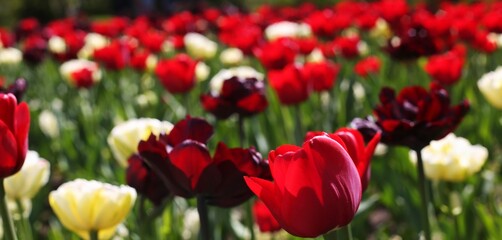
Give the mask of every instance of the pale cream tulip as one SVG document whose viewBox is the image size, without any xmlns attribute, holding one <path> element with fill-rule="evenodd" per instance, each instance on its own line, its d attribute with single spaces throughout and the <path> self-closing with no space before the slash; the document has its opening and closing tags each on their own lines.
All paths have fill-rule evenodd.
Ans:
<svg viewBox="0 0 502 240">
<path fill-rule="evenodd" d="M 201 34 L 192 32 L 184 35 L 184 44 L 188 54 L 193 57 L 197 59 L 202 59 L 206 60 L 214 57 L 217 51 L 217 43 L 209 39 L 205 36 Z"/>
<path fill-rule="evenodd" d="M 477 83 L 479 89 L 488 102 L 498 109 L 502 109 L 502 67 L 498 67 L 495 71 L 487 72 L 489 73 L 484 74 L 481 78 Z"/>
<path fill-rule="evenodd" d="M 2 48 L 4 49 L 0 49 L 0 65 L 5 64 L 16 64 L 20 63 L 23 59 L 23 56 L 21 51 L 15 48 Z"/>
<path fill-rule="evenodd" d="M 173 126 L 172 124 L 166 121 L 160 121 L 156 119 L 148 118 L 143 118 L 139 119 L 132 119 L 118 125 L 113 128 L 107 140 L 110 147 L 115 158 L 119 163 L 123 167 L 127 166 L 127 159 L 133 154 L 137 152 L 137 146 L 141 140 L 146 140 L 152 133 L 157 136 L 161 133 L 169 133 Z"/>
<path fill-rule="evenodd" d="M 229 66 L 234 65 L 238 65 L 242 62 L 244 58 L 244 54 L 243 53 L 240 49 L 236 48 L 228 48 L 224 50 L 223 50 L 220 55 L 220 61 L 225 65 Z"/>
<path fill-rule="evenodd" d="M 56 190 L 49 193 L 49 203 L 58 218 L 65 227 L 74 232 L 84 239 L 89 239 L 89 235 L 91 231 L 96 231 L 100 239 L 110 239 L 114 234 L 119 225 L 123 222 L 129 213 L 133 206 L 137 196 L 136 190 L 126 185 L 118 186 L 108 184 L 93 180 L 77 179 L 63 184 Z"/>
<path fill-rule="evenodd" d="M 469 141 L 465 138 L 457 137 L 453 134 L 450 134 L 441 140 L 433 141 L 421 151 L 424 167 L 426 177 L 433 180 L 451 181 L 456 182 L 465 180 L 468 177 L 480 171 L 480 170 L 488 157 L 488 151 L 485 147 L 478 145 L 471 145 Z M 410 158 L 412 162 L 416 163 L 417 159 L 416 153 L 414 151 L 410 151 Z"/>
</svg>

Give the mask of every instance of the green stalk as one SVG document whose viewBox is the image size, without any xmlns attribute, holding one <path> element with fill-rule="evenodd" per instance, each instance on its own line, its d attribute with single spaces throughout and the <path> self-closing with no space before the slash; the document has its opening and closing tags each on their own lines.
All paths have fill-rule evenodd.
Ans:
<svg viewBox="0 0 502 240">
<path fill-rule="evenodd" d="M 293 111 L 295 122 L 295 130 L 294 128 L 295 136 L 295 141 L 297 145 L 301 145 L 303 142 L 303 131 L 301 117 L 300 115 L 301 113 L 299 104 L 298 104 L 294 106 L 294 111 Z"/>
<path fill-rule="evenodd" d="M 422 207 L 422 226 L 424 230 L 424 234 L 425 240 L 430 240 L 431 238 L 431 231 L 430 227 L 428 209 L 429 201 L 429 193 L 427 189 L 427 185 L 425 177 L 423 162 L 421 152 L 421 150 L 415 150 L 417 157 L 417 166 L 419 181 L 419 188 L 421 197 Z"/>
<path fill-rule="evenodd" d="M 18 211 L 19 215 L 20 213 L 20 217 L 19 224 L 21 225 L 20 229 L 22 229 L 22 233 L 19 234 L 22 236 L 22 239 L 31 240 L 33 239 L 31 226 L 29 220 L 23 216 L 23 214 L 25 210 L 20 200 L 18 199 L 16 199 L 16 203 Z"/>
<path fill-rule="evenodd" d="M 254 230 L 254 221 L 252 213 L 252 201 L 250 200 L 245 203 L 246 211 L 246 219 L 249 231 L 250 231 L 251 236 L 251 240 L 255 240 L 256 238 Z"/>
<path fill-rule="evenodd" d="M 95 230 L 91 230 L 89 233 L 90 240 L 99 240 L 98 233 L 99 235 L 99 231 Z"/>
<path fill-rule="evenodd" d="M 13 222 L 8 210 L 7 203 L 4 186 L 4 181 L 3 177 L 0 181 L 0 213 L 3 220 L 4 228 L 4 235 L 5 239 L 14 240 L 18 240 L 15 230 Z"/>
<path fill-rule="evenodd" d="M 197 210 L 199 214 L 200 226 L 199 240 L 210 240 L 213 238 L 212 237 L 209 224 L 208 209 L 206 201 L 204 197 L 202 196 L 197 196 Z"/>
</svg>

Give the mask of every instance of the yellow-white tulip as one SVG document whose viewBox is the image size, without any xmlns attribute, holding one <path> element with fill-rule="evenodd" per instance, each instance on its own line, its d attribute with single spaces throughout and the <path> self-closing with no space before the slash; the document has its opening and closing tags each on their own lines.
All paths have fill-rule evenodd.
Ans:
<svg viewBox="0 0 502 240">
<path fill-rule="evenodd" d="M 206 60 L 214 57 L 217 51 L 217 43 L 209 39 L 205 36 L 201 34 L 192 32 L 185 35 L 184 38 L 184 44 L 188 54 L 193 57 L 197 59 L 202 59 Z"/>
<path fill-rule="evenodd" d="M 48 161 L 40 157 L 38 153 L 34 151 L 29 151 L 26 156 L 25 161 L 20 171 L 4 180 L 4 186 L 7 197 L 14 200 L 27 199 L 31 199 L 37 194 L 41 187 L 45 185 L 48 181 L 50 172 L 50 165 Z"/>
<path fill-rule="evenodd" d="M 487 159 L 488 157 L 488 151 L 485 147 L 478 145 L 471 145 L 469 141 L 465 138 L 457 137 L 453 134 L 450 134 L 442 139 L 437 141 L 433 141 L 421 151 L 424 167 L 425 175 L 430 179 L 435 180 L 452 181 L 456 182 L 461 181 L 479 171 Z M 412 162 L 416 163 L 417 159 L 416 153 L 414 151 L 410 151 L 410 158 Z"/>
<path fill-rule="evenodd" d="M 498 67 L 495 71 L 487 72 L 489 73 L 484 74 L 481 78 L 477 83 L 478 87 L 488 102 L 498 109 L 502 109 L 502 67 Z"/>
<path fill-rule="evenodd" d="M 118 125 L 113 128 L 107 140 L 110 147 L 115 158 L 119 163 L 123 167 L 127 166 L 127 159 L 133 154 L 137 152 L 137 146 L 141 140 L 146 140 L 152 133 L 157 136 L 163 133 L 169 133 L 173 126 L 172 124 L 166 121 L 160 121 L 156 119 L 146 118 L 139 119 L 132 119 Z"/>
<path fill-rule="evenodd" d="M 236 48 L 228 48 L 224 50 L 223 50 L 220 55 L 220 60 L 223 64 L 228 66 L 233 65 L 238 65 L 242 62 L 244 58 L 244 54 L 243 53 L 240 49 Z"/>
<path fill-rule="evenodd" d="M 117 186 L 93 180 L 76 179 L 76 180 L 65 183 L 56 190 L 49 193 L 49 203 L 56 215 L 64 226 L 77 234 L 84 239 L 89 239 L 89 234 L 92 230 L 98 232 L 99 239 L 108 239 L 112 237 L 118 226 L 122 223 L 129 213 L 135 202 L 137 195 L 135 190 L 128 186 Z"/>
</svg>

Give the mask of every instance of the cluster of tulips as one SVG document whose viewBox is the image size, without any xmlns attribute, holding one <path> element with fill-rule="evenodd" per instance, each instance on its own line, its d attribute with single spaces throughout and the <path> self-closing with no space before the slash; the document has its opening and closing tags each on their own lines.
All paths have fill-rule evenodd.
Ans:
<svg viewBox="0 0 502 240">
<path fill-rule="evenodd" d="M 403 0 L 383 0 L 369 3 L 348 1 L 322 8 L 307 3 L 294 7 L 261 6 L 249 13 L 235 8 L 208 8 L 200 12 L 183 11 L 167 17 L 114 17 L 95 21 L 84 17 L 60 19 L 44 24 L 33 18 L 22 19 L 12 30 L 0 28 L 0 204 L 4 239 L 64 239 L 75 234 L 84 239 L 203 239 L 289 239 L 294 237 L 334 239 L 370 236 L 367 232 L 352 232 L 352 228 L 365 229 L 364 224 L 352 226 L 351 222 L 368 216 L 368 212 L 407 200 L 397 208 L 418 208 L 412 232 L 391 230 L 392 234 L 429 239 L 447 232 L 457 239 L 497 237 L 497 227 L 489 219 L 502 211 L 477 206 L 475 214 L 484 217 L 483 225 L 496 229 L 470 233 L 466 222 L 459 223 L 461 215 L 472 219 L 472 211 L 463 210 L 463 199 L 478 203 L 470 186 L 495 191 L 493 186 L 473 180 L 489 158 L 489 151 L 501 152 L 496 134 L 502 127 L 499 112 L 502 107 L 502 68 L 495 69 L 502 44 L 502 3 L 409 5 Z M 412 181 L 381 183 L 372 188 L 371 166 L 373 155 L 378 155 L 382 167 L 410 159 Z M 32 209 L 54 216 L 70 233 L 60 234 L 32 223 L 57 228 L 58 222 L 44 223 L 30 216 Z M 414 192 L 388 201 L 390 188 L 400 189 L 404 186 Z M 381 180 L 391 176 L 396 169 L 389 167 L 372 171 Z M 190 209 L 196 209 L 196 234 L 190 234 Z M 40 189 L 45 189 L 45 196 L 35 198 Z M 490 146 L 472 145 L 469 141 L 477 141 Z M 483 178 L 497 170 L 497 163 Z M 490 183 L 497 183 L 499 178 L 491 176 Z M 389 146 L 396 146 L 396 152 L 388 151 Z M 38 119 L 30 124 L 30 114 Z M 399 147 L 408 149 L 399 155 Z"/>
</svg>

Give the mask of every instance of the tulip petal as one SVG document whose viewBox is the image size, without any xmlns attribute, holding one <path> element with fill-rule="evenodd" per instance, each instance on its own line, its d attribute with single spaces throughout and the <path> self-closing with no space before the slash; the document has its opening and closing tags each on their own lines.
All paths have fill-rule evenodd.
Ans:
<svg viewBox="0 0 502 240">
<path fill-rule="evenodd" d="M 281 195 L 277 191 L 277 185 L 270 181 L 255 177 L 246 177 L 245 175 L 244 179 L 247 185 L 255 195 L 259 197 L 271 212 L 272 214 L 279 222 L 282 226 L 285 222 L 279 221 L 282 219 L 281 210 Z"/>
<path fill-rule="evenodd" d="M 214 185 L 213 183 L 217 180 L 219 181 L 219 179 L 204 179 L 205 180 L 209 180 L 209 183 L 205 182 L 200 182 L 202 175 L 206 170 L 208 168 L 212 166 L 213 168 L 212 160 L 208 151 L 204 144 L 193 140 L 186 140 L 177 146 L 171 151 L 169 155 L 172 165 L 181 171 L 188 180 L 190 184 L 189 187 L 193 190 L 200 187 L 199 184 L 209 184 Z"/>
<path fill-rule="evenodd" d="M 14 131 L 15 111 L 16 111 L 17 101 L 14 95 L 12 94 L 0 94 L 0 122 L 2 122 L 12 131 Z"/>
<path fill-rule="evenodd" d="M 206 143 L 213 133 L 213 129 L 211 125 L 205 120 L 201 118 L 192 118 L 188 116 L 186 118 L 178 122 L 173 128 L 167 138 L 169 145 L 174 147 L 179 144 L 188 139 L 194 140 L 202 143 Z"/>
<path fill-rule="evenodd" d="M 16 137 L 18 145 L 18 149 L 19 153 L 18 157 L 20 161 L 17 163 L 16 171 L 20 169 L 23 165 L 26 154 L 28 150 L 28 137 L 30 125 L 30 114 L 28 106 L 25 102 L 23 102 L 17 106 L 15 114 L 15 120 L 14 124 Z"/>
<path fill-rule="evenodd" d="M 14 169 L 16 168 L 18 159 L 18 148 L 16 144 L 16 140 L 13 134 L 8 127 L 4 122 L 0 121 L 0 137 L 0 153 L 1 158 L 0 165 L 0 178 L 4 178 L 11 175 L 15 173 Z"/>
</svg>

